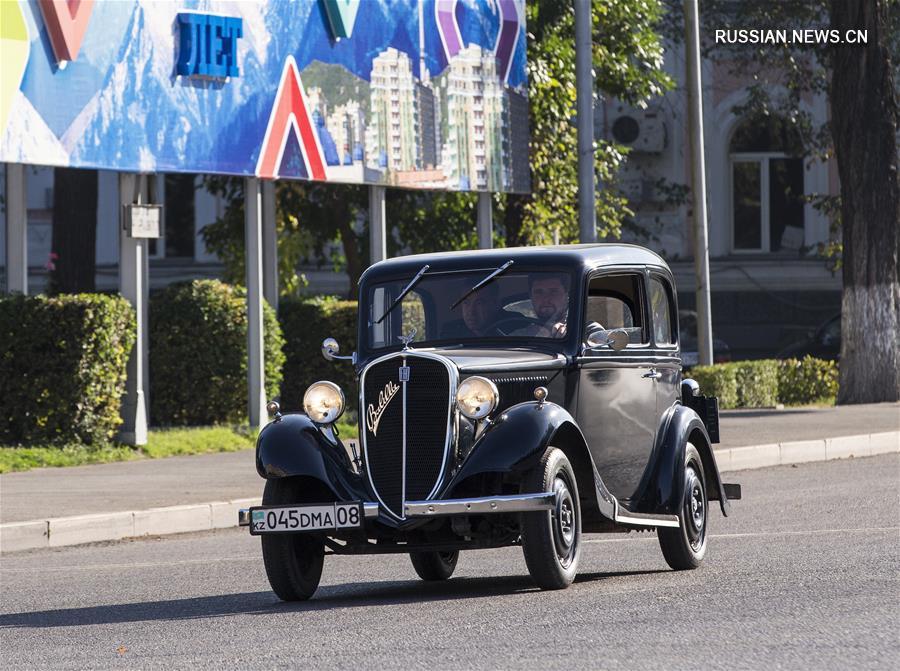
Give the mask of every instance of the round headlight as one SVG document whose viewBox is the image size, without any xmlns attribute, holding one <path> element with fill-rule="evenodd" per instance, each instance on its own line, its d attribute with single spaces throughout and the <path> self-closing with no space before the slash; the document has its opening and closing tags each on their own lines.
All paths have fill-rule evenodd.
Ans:
<svg viewBox="0 0 900 671">
<path fill-rule="evenodd" d="M 319 381 L 311 385 L 306 391 L 303 398 L 303 407 L 308 416 L 315 422 L 321 424 L 330 424 L 337 420 L 343 412 L 345 407 L 345 397 L 339 386 L 329 381 Z"/>
<path fill-rule="evenodd" d="M 461 413 L 472 420 L 480 420 L 485 418 L 497 407 L 499 400 L 499 395 L 496 385 L 489 379 L 478 376 L 473 376 L 466 379 L 459 385 L 456 396 L 457 402 Z"/>
</svg>

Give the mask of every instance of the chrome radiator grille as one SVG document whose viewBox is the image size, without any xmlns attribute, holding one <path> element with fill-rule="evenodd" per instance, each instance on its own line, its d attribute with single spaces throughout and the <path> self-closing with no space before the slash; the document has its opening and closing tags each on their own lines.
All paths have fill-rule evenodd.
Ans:
<svg viewBox="0 0 900 671">
<path fill-rule="evenodd" d="M 408 352 L 387 356 L 371 365 L 363 372 L 361 408 L 361 436 L 370 483 L 381 502 L 396 517 L 403 519 L 403 502 L 409 500 L 424 500 L 433 495 L 441 481 L 447 462 L 452 434 L 452 400 L 455 393 L 455 368 L 443 358 Z"/>
</svg>

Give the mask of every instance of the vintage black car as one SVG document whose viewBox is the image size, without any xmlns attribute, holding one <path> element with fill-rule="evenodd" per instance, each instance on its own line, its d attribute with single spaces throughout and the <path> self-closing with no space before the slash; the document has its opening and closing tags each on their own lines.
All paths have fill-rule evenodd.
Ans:
<svg viewBox="0 0 900 671">
<path fill-rule="evenodd" d="M 240 511 L 240 522 L 262 538 L 263 561 L 273 590 L 284 600 L 308 599 L 318 587 L 325 554 L 408 553 L 417 574 L 426 581 L 450 578 L 462 550 L 521 545 L 531 577 L 542 589 L 564 588 L 574 580 L 583 546 L 582 534 L 656 529 L 664 558 L 673 569 L 696 569 L 707 552 L 709 501 L 716 501 L 727 516 L 730 499 L 740 498 L 740 487 L 722 482 L 711 445 L 719 440 L 717 399 L 701 396 L 696 382 L 682 379 L 673 276 L 663 259 L 638 246 L 600 244 L 537 248 L 505 249 L 407 256 L 376 263 L 365 272 L 359 286 L 358 352 L 342 357 L 333 338 L 322 343 L 325 357 L 356 368 L 359 389 L 342 390 L 330 381 L 314 382 L 305 393 L 303 413 L 281 415 L 275 402 L 269 405 L 274 418 L 258 435 L 256 468 L 266 482 L 261 506 Z M 359 448 L 343 442 L 334 425 L 346 406 L 346 394 L 359 394 Z"/>
</svg>

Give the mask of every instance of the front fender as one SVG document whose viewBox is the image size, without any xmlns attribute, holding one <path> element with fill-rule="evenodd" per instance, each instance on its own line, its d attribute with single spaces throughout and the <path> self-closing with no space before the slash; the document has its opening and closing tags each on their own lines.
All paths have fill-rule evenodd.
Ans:
<svg viewBox="0 0 900 671">
<path fill-rule="evenodd" d="M 567 422 L 575 423 L 570 414 L 559 405 L 551 403 L 526 402 L 507 408 L 476 441 L 454 480 L 458 482 L 483 473 L 523 473 L 536 465 L 555 432 Z"/>
<path fill-rule="evenodd" d="M 362 493 L 361 479 L 352 472 L 347 453 L 339 439 L 336 445 L 329 442 L 314 423 L 304 414 L 288 414 L 266 425 L 259 434 L 256 446 L 256 468 L 261 477 L 268 479 L 302 476 L 312 478 L 324 484 L 335 496 L 337 500 L 359 499 Z"/>
<path fill-rule="evenodd" d="M 595 493 L 597 509 L 611 519 L 614 510 L 611 496 L 601 481 L 584 437 L 570 413 L 555 403 L 526 402 L 511 407 L 504 411 L 474 444 L 470 453 L 444 492 L 444 498 L 452 498 L 455 490 L 477 476 L 499 474 L 508 480 L 518 481 L 531 469 L 538 465 L 547 447 L 552 445 L 564 451 L 574 468 L 581 497 L 586 500 L 592 499 L 590 492 Z M 500 491 L 478 492 L 484 495 L 500 494 Z"/>
<path fill-rule="evenodd" d="M 664 428 L 657 442 L 650 468 L 646 471 L 639 488 L 637 511 L 656 514 L 680 515 L 684 492 L 684 479 L 682 475 L 686 444 L 692 442 L 700 454 L 704 469 L 708 498 L 719 501 L 723 515 L 727 516 L 730 511 L 730 504 L 717 465 L 705 425 L 699 415 L 692 409 L 677 403 L 667 410 L 663 423 Z"/>
</svg>

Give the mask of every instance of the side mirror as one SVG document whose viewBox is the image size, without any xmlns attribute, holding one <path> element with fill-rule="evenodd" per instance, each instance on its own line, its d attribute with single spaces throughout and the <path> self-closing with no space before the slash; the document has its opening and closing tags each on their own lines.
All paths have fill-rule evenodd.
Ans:
<svg viewBox="0 0 900 671">
<path fill-rule="evenodd" d="M 607 346 L 615 351 L 620 351 L 628 345 L 629 341 L 628 333 L 623 329 L 616 329 L 612 330 L 599 330 L 591 332 L 588 336 L 587 341 L 589 347 L 594 348 Z"/>
<path fill-rule="evenodd" d="M 354 360 L 355 356 L 341 356 L 338 354 L 340 350 L 338 342 L 334 338 L 330 337 L 324 340 L 321 347 L 321 351 L 324 358 L 329 361 L 340 360 Z"/>
</svg>

